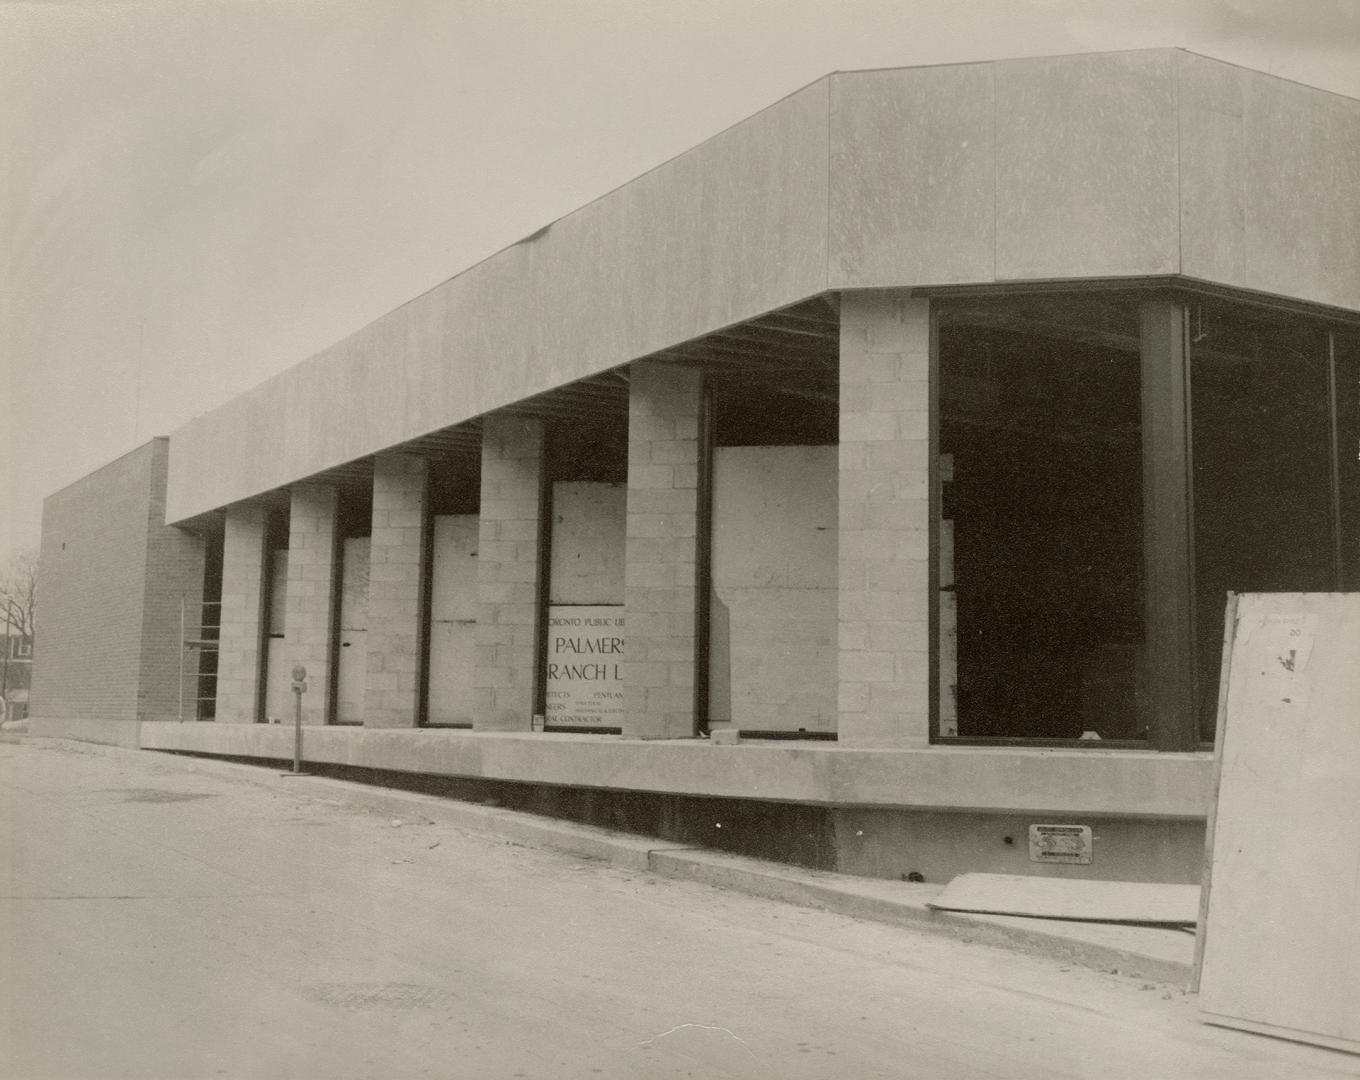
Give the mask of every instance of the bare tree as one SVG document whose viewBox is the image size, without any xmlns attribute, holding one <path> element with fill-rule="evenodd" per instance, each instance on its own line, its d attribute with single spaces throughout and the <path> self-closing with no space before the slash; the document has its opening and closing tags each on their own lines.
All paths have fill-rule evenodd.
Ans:
<svg viewBox="0 0 1360 1080">
<path fill-rule="evenodd" d="M 7 622 L 10 633 L 31 648 L 35 634 L 35 621 L 37 602 L 38 552 L 31 550 L 16 551 L 0 572 L 0 622 Z"/>
</svg>

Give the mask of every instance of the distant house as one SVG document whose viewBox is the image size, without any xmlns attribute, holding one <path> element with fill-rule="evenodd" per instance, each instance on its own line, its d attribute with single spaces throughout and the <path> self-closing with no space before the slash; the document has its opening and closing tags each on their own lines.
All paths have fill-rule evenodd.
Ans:
<svg viewBox="0 0 1360 1080">
<path fill-rule="evenodd" d="M 27 715 L 32 666 L 33 645 L 31 637 L 14 634 L 8 636 L 0 635 L 0 701 L 6 702 L 8 706 L 0 708 L 6 714 L 2 719 L 24 719 Z"/>
</svg>

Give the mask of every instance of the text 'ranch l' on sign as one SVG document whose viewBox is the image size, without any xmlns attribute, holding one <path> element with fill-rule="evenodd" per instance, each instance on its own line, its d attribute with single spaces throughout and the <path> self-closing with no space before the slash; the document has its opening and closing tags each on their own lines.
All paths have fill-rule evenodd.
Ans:
<svg viewBox="0 0 1360 1080">
<path fill-rule="evenodd" d="M 546 725 L 552 727 L 620 727 L 624 709 L 621 667 L 624 641 L 624 607 L 617 605 L 555 605 L 549 607 L 546 659 Z"/>
</svg>

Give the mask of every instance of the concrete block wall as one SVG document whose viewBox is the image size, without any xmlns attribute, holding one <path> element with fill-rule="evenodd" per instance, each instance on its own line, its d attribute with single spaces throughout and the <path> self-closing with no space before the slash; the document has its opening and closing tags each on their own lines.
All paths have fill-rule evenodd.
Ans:
<svg viewBox="0 0 1360 1080">
<path fill-rule="evenodd" d="M 412 454 L 381 453 L 374 460 L 367 625 L 367 668 L 364 725 L 379 727 L 415 727 L 419 722 L 422 648 L 427 539 L 430 522 L 428 511 L 428 460 Z"/>
<path fill-rule="evenodd" d="M 250 723 L 260 719 L 264 654 L 266 572 L 268 517 L 266 509 L 261 505 L 239 504 L 227 508 L 224 523 L 221 620 L 216 691 L 216 719 L 220 722 Z"/>
<path fill-rule="evenodd" d="M 653 362 L 637 362 L 630 366 L 629 445 L 625 569 L 624 735 L 645 738 L 686 738 L 694 735 L 695 603 L 698 503 L 699 426 L 703 375 L 695 370 Z"/>
<path fill-rule="evenodd" d="M 203 542 L 197 535 L 164 524 L 168 441 L 160 437 L 140 447 L 49 497 L 44 503 L 39 578 L 42 601 L 29 711 L 34 733 L 135 745 L 136 722 L 177 718 L 179 706 L 182 596 L 189 619 L 188 636 L 197 638 L 204 570 Z M 187 654 L 183 677 L 187 712 L 191 717 L 197 670 L 196 654 Z"/>
<path fill-rule="evenodd" d="M 38 591 L 42 599 L 30 697 L 30 712 L 35 732 L 43 733 L 44 722 L 77 719 L 108 721 L 137 721 L 149 513 L 153 463 L 152 444 L 148 443 L 48 497 L 43 504 Z"/>
<path fill-rule="evenodd" d="M 842 293 L 840 316 L 838 738 L 843 744 L 867 746 L 923 746 L 929 743 L 929 403 L 930 301 L 892 292 Z"/>
<path fill-rule="evenodd" d="M 338 549 L 337 515 L 339 491 L 330 485 L 310 483 L 295 484 L 290 490 L 289 552 L 285 621 L 289 669 L 299 664 L 307 668 L 308 691 L 303 695 L 302 718 L 305 724 L 327 724 L 331 715 L 331 668 L 336 628 L 335 578 Z"/>
<path fill-rule="evenodd" d="M 483 420 L 478 568 L 478 604 L 474 701 L 474 727 L 479 730 L 530 730 L 534 709 L 537 600 L 540 574 L 544 426 L 541 419 L 492 414 Z"/>
<path fill-rule="evenodd" d="M 196 720 L 199 649 L 184 650 L 182 670 L 179 664 L 183 638 L 202 638 L 201 626 L 218 622 L 217 610 L 202 608 L 205 567 L 205 546 L 203 538 L 194 532 L 165 525 L 169 443 L 164 437 L 151 442 L 153 458 L 151 492 L 148 509 L 146 567 L 141 654 L 142 676 L 139 687 L 139 716 L 145 720 L 179 720 L 183 704 L 183 719 Z"/>
</svg>

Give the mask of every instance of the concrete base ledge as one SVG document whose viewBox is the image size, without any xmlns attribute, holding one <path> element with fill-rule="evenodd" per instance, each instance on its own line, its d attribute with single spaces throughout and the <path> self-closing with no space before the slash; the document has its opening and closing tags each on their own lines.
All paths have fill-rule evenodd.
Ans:
<svg viewBox="0 0 1360 1080">
<path fill-rule="evenodd" d="M 435 821 L 622 867 L 849 916 L 1027 952 L 1065 962 L 1174 985 L 1186 985 L 1191 974 L 1194 936 L 1166 929 L 937 911 L 928 907 L 944 886 L 871 879 L 813 870 L 530 814 L 416 793 L 388 790 L 325 777 L 285 778 L 246 764 L 204 761 L 189 766 L 213 771 L 234 770 L 256 782 L 339 802 L 349 809 L 366 810 L 401 822 Z"/>
<path fill-rule="evenodd" d="M 953 747 L 866 749 L 817 742 L 713 745 L 706 739 L 658 741 L 591 735 L 314 727 L 304 730 L 305 760 L 373 769 L 502 781 L 842 806 L 1192 820 L 1205 818 L 1212 794 L 1212 756 L 1206 753 L 1170 754 L 1142 751 Z M 140 727 L 141 748 L 238 757 L 292 759 L 293 731 L 288 725 L 149 722 Z"/>
</svg>

